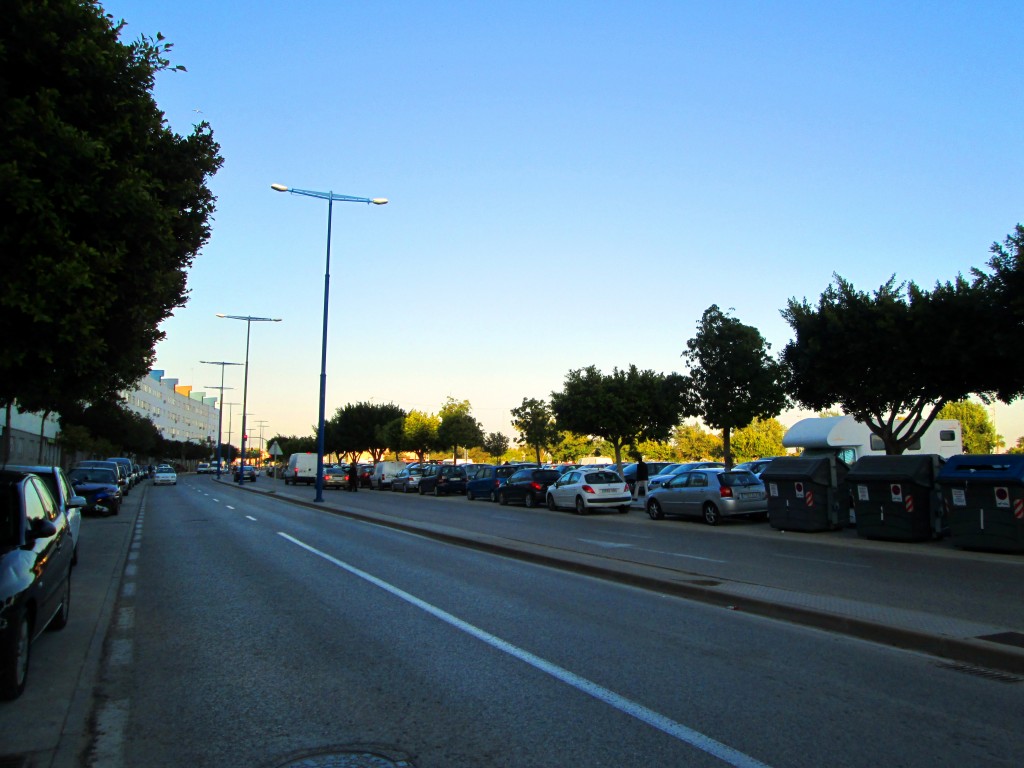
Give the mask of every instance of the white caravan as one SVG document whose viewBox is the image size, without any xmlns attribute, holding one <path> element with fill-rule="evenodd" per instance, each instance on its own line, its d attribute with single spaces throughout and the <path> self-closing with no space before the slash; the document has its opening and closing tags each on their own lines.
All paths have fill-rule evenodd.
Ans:
<svg viewBox="0 0 1024 768">
<path fill-rule="evenodd" d="M 783 437 L 783 446 L 802 450 L 804 456 L 827 454 L 834 455 L 850 467 L 864 455 L 885 455 L 885 448 L 881 438 L 871 432 L 869 427 L 851 415 L 830 417 L 815 417 L 803 419 L 792 426 Z M 961 425 L 957 419 L 936 419 L 921 437 L 904 451 L 904 455 L 923 454 L 936 454 L 945 458 L 963 453 Z"/>
</svg>

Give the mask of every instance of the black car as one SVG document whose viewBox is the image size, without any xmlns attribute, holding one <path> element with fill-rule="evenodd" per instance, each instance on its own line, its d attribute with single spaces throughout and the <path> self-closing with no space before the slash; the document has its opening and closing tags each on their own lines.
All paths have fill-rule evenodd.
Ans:
<svg viewBox="0 0 1024 768">
<path fill-rule="evenodd" d="M 544 504 L 548 487 L 557 481 L 562 474 L 557 470 L 532 468 L 520 470 L 511 475 L 498 492 L 498 502 L 503 505 L 513 502 L 521 501 L 529 508 Z"/>
<path fill-rule="evenodd" d="M 466 487 L 466 498 L 471 501 L 480 498 L 485 498 L 497 503 L 500 489 L 511 475 L 525 468 L 523 465 L 516 465 L 504 464 L 502 465 L 477 465 L 476 471 L 472 472 Z M 525 465 L 532 468 L 537 465 Z"/>
<path fill-rule="evenodd" d="M 86 499 L 85 512 L 105 516 L 118 514 L 122 503 L 123 498 L 115 470 L 96 467 L 85 467 L 79 466 L 69 471 L 68 478 L 76 494 Z"/>
<path fill-rule="evenodd" d="M 453 493 L 465 493 L 469 475 L 465 466 L 438 465 L 435 471 L 425 475 L 420 479 L 418 487 L 420 495 L 431 493 L 435 496 L 446 495 Z"/>
<path fill-rule="evenodd" d="M 45 628 L 60 630 L 67 624 L 70 606 L 72 543 L 68 523 L 41 479 L 32 473 L 0 469 L 0 698 L 10 700 L 22 695 L 27 681 L 32 643 Z"/>
<path fill-rule="evenodd" d="M 123 497 L 125 497 L 129 494 L 131 487 L 127 475 L 125 467 L 119 463 L 107 460 L 86 460 L 78 462 L 75 467 L 98 467 L 112 469 L 117 473 L 119 486 Z"/>
<path fill-rule="evenodd" d="M 255 482 L 258 474 L 254 465 L 241 465 L 241 470 L 236 466 L 233 473 L 233 482 L 239 482 L 239 472 L 241 471 L 244 481 Z"/>
</svg>

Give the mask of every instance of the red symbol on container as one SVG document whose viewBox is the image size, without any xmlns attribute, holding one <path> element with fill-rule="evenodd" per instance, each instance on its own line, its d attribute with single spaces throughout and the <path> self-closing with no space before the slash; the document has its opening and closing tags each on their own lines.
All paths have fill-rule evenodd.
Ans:
<svg viewBox="0 0 1024 768">
<path fill-rule="evenodd" d="M 905 498 L 904 504 L 905 508 L 908 513 L 913 513 L 914 509 L 913 496 L 908 494 Z"/>
<path fill-rule="evenodd" d="M 805 500 L 806 506 L 811 507 L 814 505 L 814 497 L 812 491 L 808 491 L 805 495 Z"/>
<path fill-rule="evenodd" d="M 1016 499 L 1014 502 L 1014 514 L 1015 518 L 1020 519 L 1024 519 L 1024 499 Z"/>
<path fill-rule="evenodd" d="M 903 497 L 902 492 L 902 488 L 900 484 L 894 483 L 890 485 L 891 496 L 892 502 L 897 502 L 901 501 Z"/>
<path fill-rule="evenodd" d="M 804 488 L 802 482 L 796 482 L 794 485 L 795 492 L 798 497 L 804 495 Z"/>
<path fill-rule="evenodd" d="M 1008 487 L 996 487 L 994 490 L 995 499 L 997 508 L 1009 508 L 1010 506 Z"/>
</svg>

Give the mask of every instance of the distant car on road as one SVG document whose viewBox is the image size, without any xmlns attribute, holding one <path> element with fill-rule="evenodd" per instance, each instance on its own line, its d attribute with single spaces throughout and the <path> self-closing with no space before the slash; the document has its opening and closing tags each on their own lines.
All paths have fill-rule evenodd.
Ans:
<svg viewBox="0 0 1024 768">
<path fill-rule="evenodd" d="M 504 465 L 480 465 L 476 471 L 468 480 L 466 486 L 466 498 L 471 501 L 480 498 L 488 499 L 493 502 L 497 502 L 500 489 L 511 476 L 525 467 L 521 465 L 502 464 Z M 532 467 L 537 465 L 526 465 Z"/>
<path fill-rule="evenodd" d="M 76 467 L 68 472 L 68 478 L 76 495 L 83 497 L 87 501 L 83 511 L 87 513 L 105 516 L 118 514 L 122 503 L 122 496 L 120 488 L 117 482 L 117 474 L 115 470 L 92 467 Z"/>
<path fill-rule="evenodd" d="M 176 485 L 177 481 L 177 475 L 175 470 L 168 465 L 161 465 L 157 467 L 153 480 L 153 485 Z"/>
<path fill-rule="evenodd" d="M 431 493 L 435 496 L 448 495 L 454 493 L 465 493 L 468 477 L 467 469 L 460 465 L 439 465 L 436 471 L 422 477 L 419 482 L 418 489 L 421 495 Z"/>
<path fill-rule="evenodd" d="M 423 475 L 430 470 L 433 465 L 412 465 L 398 472 L 392 480 L 391 491 L 406 493 L 418 490 L 418 484 Z"/>
<path fill-rule="evenodd" d="M 257 478 L 257 472 L 255 466 L 246 464 L 247 465 L 241 465 L 241 470 L 237 467 L 234 468 L 233 475 L 233 480 L 237 483 L 239 480 L 239 474 L 240 470 L 244 481 L 255 482 Z"/>
</svg>

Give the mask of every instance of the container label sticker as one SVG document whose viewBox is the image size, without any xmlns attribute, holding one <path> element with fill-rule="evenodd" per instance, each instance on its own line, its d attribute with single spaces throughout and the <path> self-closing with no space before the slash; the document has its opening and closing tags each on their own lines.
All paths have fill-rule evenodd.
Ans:
<svg viewBox="0 0 1024 768">
<path fill-rule="evenodd" d="M 858 501 L 869 501 L 869 493 L 868 486 L 864 485 L 857 485 Z"/>
<path fill-rule="evenodd" d="M 772 497 L 777 497 L 779 496 L 777 483 L 771 482 L 769 484 L 769 495 Z"/>
<path fill-rule="evenodd" d="M 995 499 L 997 508 L 1009 508 L 1010 504 L 1008 488 L 1006 487 L 995 487 L 994 490 Z"/>
<path fill-rule="evenodd" d="M 951 491 L 952 501 L 954 506 L 962 507 L 966 507 L 966 495 L 964 489 L 954 488 Z"/>
</svg>

